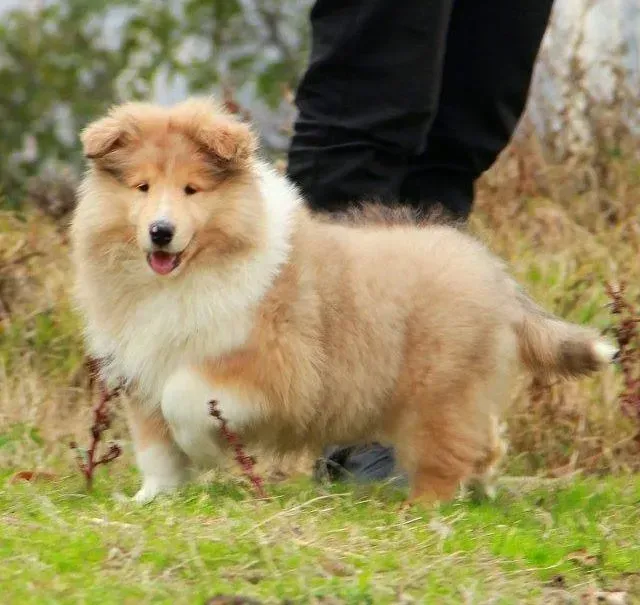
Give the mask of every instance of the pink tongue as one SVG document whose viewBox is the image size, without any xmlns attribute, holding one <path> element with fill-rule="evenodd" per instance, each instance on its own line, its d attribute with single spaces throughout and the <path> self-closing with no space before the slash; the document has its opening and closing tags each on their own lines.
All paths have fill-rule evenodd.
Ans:
<svg viewBox="0 0 640 605">
<path fill-rule="evenodd" d="M 176 256 L 165 252 L 154 252 L 149 257 L 149 263 L 152 269 L 157 273 L 161 275 L 165 275 L 171 272 L 175 268 L 176 262 Z"/>
</svg>

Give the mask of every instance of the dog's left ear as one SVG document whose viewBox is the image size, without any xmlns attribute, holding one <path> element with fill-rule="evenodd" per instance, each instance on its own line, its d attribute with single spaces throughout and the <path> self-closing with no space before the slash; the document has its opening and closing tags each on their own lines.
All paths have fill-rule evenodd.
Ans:
<svg viewBox="0 0 640 605">
<path fill-rule="evenodd" d="M 203 124 L 196 134 L 196 138 L 204 147 L 206 151 L 221 161 L 222 165 L 231 168 L 239 168 L 247 164 L 257 147 L 256 138 L 249 126 L 243 123 L 234 121 L 233 119 L 224 117 L 216 120 L 210 120 L 210 124 Z"/>
<path fill-rule="evenodd" d="M 219 168 L 232 170 L 244 167 L 256 151 L 258 145 L 257 138 L 248 124 L 244 123 L 222 110 L 213 101 L 195 99 L 184 102 L 178 109 L 178 120 L 188 135 L 208 153 Z"/>
</svg>

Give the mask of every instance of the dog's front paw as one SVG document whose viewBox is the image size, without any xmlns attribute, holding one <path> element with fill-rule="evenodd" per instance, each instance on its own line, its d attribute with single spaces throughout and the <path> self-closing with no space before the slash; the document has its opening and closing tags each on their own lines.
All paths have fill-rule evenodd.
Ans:
<svg viewBox="0 0 640 605">
<path fill-rule="evenodd" d="M 132 499 L 137 504 L 144 505 L 154 500 L 159 494 L 171 492 L 175 489 L 175 485 L 166 485 L 154 480 L 145 480 L 142 486 Z"/>
</svg>

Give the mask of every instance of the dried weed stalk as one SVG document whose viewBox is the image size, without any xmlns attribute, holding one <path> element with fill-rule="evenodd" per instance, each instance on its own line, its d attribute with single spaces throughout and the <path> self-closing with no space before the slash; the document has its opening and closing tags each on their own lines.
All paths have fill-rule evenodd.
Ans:
<svg viewBox="0 0 640 605">
<path fill-rule="evenodd" d="M 109 402 L 119 395 L 120 388 L 109 391 L 104 384 L 98 377 L 99 362 L 90 359 L 87 363 L 90 374 L 90 382 L 98 382 L 99 392 L 99 399 L 93 410 L 93 423 L 91 427 L 91 440 L 88 449 L 82 448 L 75 442 L 70 442 L 70 448 L 75 450 L 78 467 L 84 476 L 88 490 L 92 489 L 95 469 L 100 465 L 106 465 L 120 456 L 123 450 L 117 443 L 110 443 L 107 450 L 102 456 L 98 457 L 98 446 L 102 440 L 103 434 L 111 426 L 111 417 L 109 409 Z"/>
<path fill-rule="evenodd" d="M 613 329 L 619 348 L 618 361 L 622 371 L 624 383 L 624 389 L 620 397 L 621 408 L 624 414 L 633 418 L 640 424 L 640 334 L 637 327 L 640 322 L 640 313 L 624 298 L 625 285 L 606 284 L 606 292 L 611 300 L 610 307 L 611 313 L 619 318 L 617 326 Z"/>
<path fill-rule="evenodd" d="M 235 96 L 235 90 L 229 85 L 223 87 L 222 97 L 222 102 L 225 109 L 232 114 L 236 115 L 240 119 L 246 122 L 250 122 L 252 118 L 250 111 L 246 107 L 242 106 Z"/>
<path fill-rule="evenodd" d="M 241 441 L 237 434 L 228 427 L 226 419 L 222 415 L 218 407 L 218 402 L 212 399 L 209 403 L 209 414 L 220 422 L 220 432 L 229 445 L 233 448 L 236 460 L 245 476 L 249 481 L 258 497 L 263 498 L 267 497 L 262 479 L 255 471 L 255 461 L 253 457 L 247 454 Z"/>
</svg>

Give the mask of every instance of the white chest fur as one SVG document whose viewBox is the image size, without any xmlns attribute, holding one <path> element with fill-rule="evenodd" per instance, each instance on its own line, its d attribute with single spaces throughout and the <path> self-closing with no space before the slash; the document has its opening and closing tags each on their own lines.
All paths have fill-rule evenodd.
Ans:
<svg viewBox="0 0 640 605">
<path fill-rule="evenodd" d="M 261 414 L 258 400 L 242 392 L 210 383 L 200 375 L 185 367 L 172 374 L 166 382 L 163 390 L 161 406 L 163 415 L 171 429 L 173 437 L 178 445 L 194 463 L 206 466 L 219 457 L 217 443 L 221 437 L 220 428 L 220 421 L 210 415 L 209 402 L 213 400 L 230 430 L 236 432 L 258 419 Z"/>
<path fill-rule="evenodd" d="M 233 278 L 235 285 L 227 279 L 224 283 L 210 275 L 195 276 L 176 287 L 159 290 L 152 295 L 129 304 L 123 298 L 112 308 L 112 316 L 89 322 L 88 334 L 92 350 L 101 357 L 111 360 L 107 370 L 107 375 L 121 377 L 134 382 L 144 396 L 158 404 L 163 386 L 168 377 L 180 367 L 195 365 L 240 346 L 245 342 L 251 329 L 255 305 L 265 287 L 264 280 L 252 280 L 251 276 L 237 270 Z"/>
<path fill-rule="evenodd" d="M 193 366 L 232 350 L 246 342 L 253 324 L 255 308 L 265 294 L 289 254 L 293 215 L 300 202 L 297 192 L 281 177 L 265 166 L 257 165 L 262 200 L 255 201 L 265 203 L 267 224 L 265 244 L 250 257 L 223 268 L 199 269 L 149 287 L 149 282 L 141 284 L 137 281 L 137 269 L 128 274 L 126 267 L 119 267 L 116 275 L 106 275 L 99 268 L 86 271 L 83 282 L 85 296 L 80 299 L 86 320 L 88 342 L 91 354 L 109 360 L 104 374 L 112 379 L 123 378 L 134 382 L 151 405 L 159 405 L 163 389 L 168 378 L 181 368 Z"/>
</svg>

